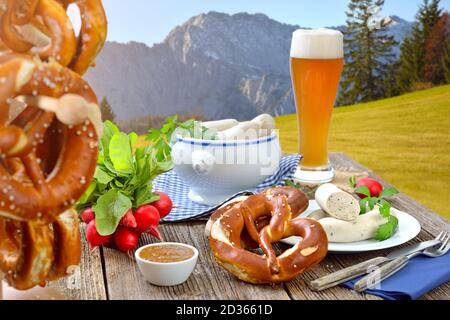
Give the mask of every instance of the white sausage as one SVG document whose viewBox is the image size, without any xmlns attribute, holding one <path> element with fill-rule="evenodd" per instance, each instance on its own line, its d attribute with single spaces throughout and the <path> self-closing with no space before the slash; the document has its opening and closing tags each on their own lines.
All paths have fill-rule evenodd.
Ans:
<svg viewBox="0 0 450 320">
<path fill-rule="evenodd" d="M 252 122 L 257 123 L 260 128 L 263 129 L 270 131 L 275 129 L 276 127 L 275 121 L 273 117 L 271 115 L 267 114 L 263 114 L 253 119 Z"/>
<path fill-rule="evenodd" d="M 273 117 L 268 114 L 263 114 L 253 119 L 252 122 L 257 123 L 260 128 L 259 132 L 259 136 L 260 138 L 269 136 L 272 134 L 276 127 L 275 121 Z"/>
<path fill-rule="evenodd" d="M 360 207 L 358 202 L 353 196 L 348 193 L 343 191 L 334 185 L 332 184 L 324 184 L 318 188 L 315 194 L 315 198 L 320 207 L 327 213 L 333 217 L 341 220 L 350 221 L 355 220 L 359 215 L 360 211 Z"/>
<path fill-rule="evenodd" d="M 239 124 L 239 121 L 238 121 L 234 119 L 225 119 L 227 120 L 211 121 L 207 122 L 203 122 L 202 125 L 203 126 L 209 129 L 213 129 L 217 131 L 223 131 L 231 128 Z"/>
<path fill-rule="evenodd" d="M 388 222 L 388 219 L 384 217 L 379 213 L 379 209 L 374 209 L 374 210 L 360 216 L 354 221 L 345 221 L 330 217 L 318 220 L 325 230 L 327 234 L 329 242 L 338 243 L 348 243 L 362 241 L 374 238 L 379 227 Z"/>
<path fill-rule="evenodd" d="M 259 134 L 259 125 L 253 122 L 249 121 L 247 122 L 242 122 L 237 125 L 227 130 L 218 132 L 219 140 L 237 140 L 250 139 L 254 139 L 258 138 Z"/>
</svg>

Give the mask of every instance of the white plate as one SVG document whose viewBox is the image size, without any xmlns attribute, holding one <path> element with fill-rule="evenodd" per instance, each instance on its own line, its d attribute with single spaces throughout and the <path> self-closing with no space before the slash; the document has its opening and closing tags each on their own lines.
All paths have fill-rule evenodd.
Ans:
<svg viewBox="0 0 450 320">
<path fill-rule="evenodd" d="M 399 221 L 399 227 L 395 234 L 390 239 L 383 241 L 369 240 L 351 243 L 329 243 L 329 252 L 340 253 L 352 253 L 372 251 L 380 250 L 395 247 L 405 243 L 415 238 L 420 233 L 421 229 L 420 223 L 415 218 L 408 214 L 397 209 L 393 209 Z M 300 216 L 302 217 L 306 217 L 314 211 L 320 209 L 316 201 L 310 201 L 310 205 L 307 211 Z M 294 245 L 299 241 L 299 237 L 292 237 L 281 241 L 290 245 Z"/>
</svg>

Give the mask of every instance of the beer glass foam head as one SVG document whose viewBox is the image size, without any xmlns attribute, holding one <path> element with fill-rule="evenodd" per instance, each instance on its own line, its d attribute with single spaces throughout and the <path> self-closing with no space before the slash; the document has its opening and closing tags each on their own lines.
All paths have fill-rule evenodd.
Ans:
<svg viewBox="0 0 450 320">
<path fill-rule="evenodd" d="M 323 29 L 316 29 L 310 30 L 300 29 L 296 30 L 293 34 L 291 49 L 291 58 L 306 59 L 338 59 L 344 57 L 343 40 L 343 34 L 336 30 L 327 29 L 321 28 Z"/>
</svg>

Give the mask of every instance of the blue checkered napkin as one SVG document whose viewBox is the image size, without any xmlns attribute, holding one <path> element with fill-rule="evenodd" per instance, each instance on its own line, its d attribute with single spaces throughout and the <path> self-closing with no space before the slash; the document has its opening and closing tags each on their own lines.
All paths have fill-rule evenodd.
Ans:
<svg viewBox="0 0 450 320">
<path fill-rule="evenodd" d="M 162 191 L 169 195 L 173 202 L 175 207 L 170 214 L 170 215 L 163 219 L 164 222 L 176 222 L 192 220 L 202 220 L 210 216 L 212 207 L 195 203 L 188 198 L 189 188 L 188 186 L 184 184 L 174 171 L 169 172 L 161 175 L 154 180 L 153 187 L 155 191 Z M 301 159 L 301 155 L 294 155 L 292 156 L 286 156 L 282 158 L 279 168 L 273 176 L 269 177 L 261 184 L 254 189 L 248 191 L 259 192 L 274 185 L 283 185 L 285 180 L 291 180 L 295 174 L 298 164 Z"/>
</svg>

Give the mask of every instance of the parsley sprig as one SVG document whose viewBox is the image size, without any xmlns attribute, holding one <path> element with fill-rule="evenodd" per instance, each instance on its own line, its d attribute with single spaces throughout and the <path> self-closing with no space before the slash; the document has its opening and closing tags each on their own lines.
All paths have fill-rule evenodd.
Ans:
<svg viewBox="0 0 450 320">
<path fill-rule="evenodd" d="M 384 241 L 392 237 L 397 229 L 398 225 L 398 218 L 391 214 L 391 204 L 386 201 L 384 201 L 382 205 L 379 208 L 379 210 L 380 214 L 388 220 L 385 224 L 381 225 L 378 229 L 375 236 L 375 240 L 382 241 Z"/>
<path fill-rule="evenodd" d="M 363 194 L 366 198 L 360 200 L 359 204 L 361 209 L 361 214 L 365 214 L 368 209 L 373 210 L 376 205 L 380 205 L 389 204 L 386 198 L 393 196 L 399 193 L 395 188 L 384 188 L 378 197 L 371 197 L 371 192 L 367 186 L 362 186 L 355 189 L 355 193 Z"/>
<path fill-rule="evenodd" d="M 171 146 L 178 135 L 185 137 L 210 140 L 217 140 L 217 131 L 202 126 L 201 122 L 191 119 L 184 122 L 180 122 L 177 115 L 166 119 L 166 122 L 161 129 L 151 128 L 145 138 L 156 151 L 155 156 L 157 160 L 161 160 L 171 158 Z"/>
<path fill-rule="evenodd" d="M 365 195 L 367 197 L 360 200 L 359 205 L 360 203 L 361 213 L 359 214 L 364 214 L 378 206 L 380 214 L 387 219 L 387 222 L 379 227 L 375 236 L 375 239 L 379 241 L 384 241 L 392 237 L 397 229 L 398 225 L 398 219 L 391 213 L 392 205 L 385 199 L 400 193 L 395 188 L 387 187 L 389 188 L 384 188 L 378 197 L 371 197 L 370 189 L 366 186 L 362 186 L 355 189 L 356 193 Z"/>
</svg>

